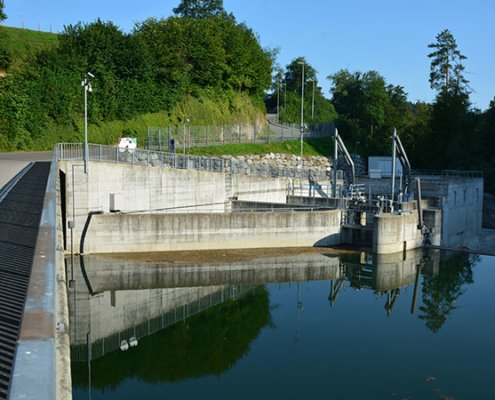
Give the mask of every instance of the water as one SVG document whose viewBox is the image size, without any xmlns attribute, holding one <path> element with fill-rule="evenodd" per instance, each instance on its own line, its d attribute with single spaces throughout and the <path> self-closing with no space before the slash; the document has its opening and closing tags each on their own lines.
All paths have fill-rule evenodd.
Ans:
<svg viewBox="0 0 495 400">
<path fill-rule="evenodd" d="M 85 261 L 87 280 L 95 293 L 90 296 L 77 264 L 74 268 L 75 289 L 70 293 L 74 399 L 147 399 L 180 398 L 250 399 L 254 398 L 375 399 L 495 399 L 492 382 L 495 371 L 495 271 L 494 258 L 463 254 L 444 254 L 413 251 L 402 261 L 402 255 L 375 257 L 363 254 L 327 255 L 314 254 L 204 267 L 137 266 L 93 257 Z M 123 352 L 118 348 L 122 338 L 139 337 L 139 344 Z M 87 338 L 91 341 L 91 363 L 87 362 Z M 198 287 L 205 280 L 210 285 Z"/>
</svg>

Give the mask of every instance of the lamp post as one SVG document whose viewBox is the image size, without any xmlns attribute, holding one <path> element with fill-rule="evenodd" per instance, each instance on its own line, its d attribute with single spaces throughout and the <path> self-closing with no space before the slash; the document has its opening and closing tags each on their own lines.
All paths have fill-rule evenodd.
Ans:
<svg viewBox="0 0 495 400">
<path fill-rule="evenodd" d="M 300 61 L 297 63 L 302 65 L 301 84 L 301 120 L 300 145 L 300 149 L 301 167 L 303 163 L 303 145 L 304 123 L 304 92 L 305 72 L 304 74 L 305 63 L 304 61 Z"/>
<path fill-rule="evenodd" d="M 185 118 L 183 124 L 183 155 L 185 155 L 186 141 L 186 123 L 190 121 L 188 118 Z"/>
<path fill-rule="evenodd" d="M 88 91 L 92 93 L 92 88 L 90 78 L 94 78 L 94 76 L 91 72 L 87 72 L 84 76 L 84 79 L 81 84 L 84 88 L 84 121 L 85 125 L 84 144 L 84 173 L 87 174 L 89 158 L 88 135 L 88 123 L 87 118 L 88 114 L 87 105 Z"/>
<path fill-rule="evenodd" d="M 314 110 L 315 92 L 315 78 L 313 78 L 311 79 L 313 84 L 312 89 L 312 107 L 311 116 L 312 122 L 314 119 Z"/>
<path fill-rule="evenodd" d="M 283 86 L 284 84 L 284 110 L 286 113 L 287 105 L 287 95 L 286 97 L 287 89 L 287 85 L 284 81 Z"/>
<path fill-rule="evenodd" d="M 280 80 L 278 80 L 277 83 L 277 122 L 279 125 L 280 121 Z"/>
</svg>

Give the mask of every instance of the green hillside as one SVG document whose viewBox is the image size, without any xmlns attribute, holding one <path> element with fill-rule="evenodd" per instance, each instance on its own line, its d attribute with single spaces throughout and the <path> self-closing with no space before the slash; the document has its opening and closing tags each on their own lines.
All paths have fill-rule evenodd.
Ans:
<svg viewBox="0 0 495 400">
<path fill-rule="evenodd" d="M 58 44 L 58 35 L 53 33 L 43 32 L 25 29 L 1 26 L 0 30 L 4 35 L 3 41 L 6 49 L 15 57 L 23 57 L 29 54 L 54 45 Z"/>
</svg>

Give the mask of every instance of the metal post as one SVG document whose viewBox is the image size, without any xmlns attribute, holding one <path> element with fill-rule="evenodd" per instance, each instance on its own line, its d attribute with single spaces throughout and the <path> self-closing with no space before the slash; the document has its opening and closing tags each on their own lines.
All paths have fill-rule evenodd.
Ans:
<svg viewBox="0 0 495 400">
<path fill-rule="evenodd" d="M 334 150 L 333 171 L 333 194 L 335 198 L 338 198 L 337 193 L 337 173 L 338 153 L 338 143 L 337 139 L 338 133 L 337 129 L 335 129 L 334 136 Z"/>
<path fill-rule="evenodd" d="M 186 139 L 186 124 L 184 119 L 183 126 L 183 155 L 185 155 Z"/>
<path fill-rule="evenodd" d="M 301 167 L 303 164 L 303 145 L 304 123 L 304 80 L 305 82 L 304 71 L 305 63 L 303 62 L 299 62 L 297 63 L 302 64 L 301 86 L 301 117 L 300 138 L 300 158 L 301 158 L 300 163 Z"/>
<path fill-rule="evenodd" d="M 422 208 L 421 201 L 422 201 L 421 188 L 420 177 L 416 178 L 416 198 L 417 202 L 418 218 L 418 229 L 422 229 L 424 225 Z"/>
<path fill-rule="evenodd" d="M 395 196 L 395 186 L 396 166 L 396 142 L 395 138 L 396 134 L 395 128 L 393 134 L 392 139 L 393 143 L 392 150 L 392 176 L 391 189 L 391 193 L 392 207 Z"/>
<path fill-rule="evenodd" d="M 313 82 L 312 99 L 312 108 L 311 119 L 314 120 L 314 109 L 315 93 L 315 78 L 313 78 Z"/>
<path fill-rule="evenodd" d="M 84 92 L 84 173 L 87 174 L 88 152 L 88 129 L 87 114 L 88 116 L 87 107 L 87 78 L 85 78 L 84 85 L 85 85 Z"/>
<path fill-rule="evenodd" d="M 82 81 L 82 85 L 84 88 L 84 124 L 85 128 L 84 139 L 84 173 L 87 174 L 88 168 L 89 155 L 88 140 L 88 123 L 87 118 L 88 120 L 87 100 L 88 98 L 87 93 L 92 91 L 91 83 L 89 78 L 94 78 L 94 76 L 91 72 L 87 72 L 84 76 L 84 80 Z"/>
</svg>

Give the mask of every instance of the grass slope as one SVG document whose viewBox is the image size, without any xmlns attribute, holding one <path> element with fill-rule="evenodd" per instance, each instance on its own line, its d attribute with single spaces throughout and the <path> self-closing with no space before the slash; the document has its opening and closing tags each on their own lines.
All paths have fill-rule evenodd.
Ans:
<svg viewBox="0 0 495 400">
<path fill-rule="evenodd" d="M 300 155 L 300 140 L 292 140 L 290 141 L 265 143 L 263 144 L 238 144 L 203 147 L 196 147 L 188 150 L 188 154 L 207 156 L 237 155 L 256 154 L 261 155 L 271 153 L 280 153 Z M 306 156 L 331 156 L 333 153 L 333 142 L 331 138 L 320 138 L 318 139 L 305 139 L 303 146 L 303 154 Z"/>
<path fill-rule="evenodd" d="M 58 44 L 58 35 L 53 33 L 44 32 L 25 29 L 1 26 L 0 29 L 4 36 L 4 45 L 7 51 L 8 51 L 15 57 L 23 57 L 32 53 L 34 53 L 40 50 Z"/>
</svg>

